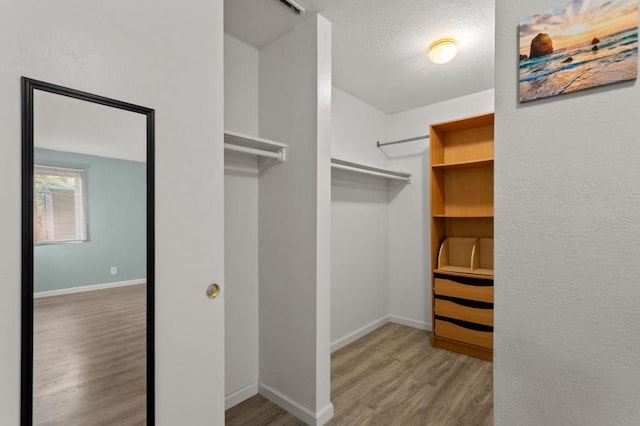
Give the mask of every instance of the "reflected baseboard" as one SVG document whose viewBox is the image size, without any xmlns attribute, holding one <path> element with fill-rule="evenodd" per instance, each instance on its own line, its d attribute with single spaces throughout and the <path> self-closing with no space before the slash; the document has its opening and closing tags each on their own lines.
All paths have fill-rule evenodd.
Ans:
<svg viewBox="0 0 640 426">
<path fill-rule="evenodd" d="M 63 295 L 83 292 L 128 286 L 135 285 L 146 284 L 146 278 L 133 280 L 123 281 L 108 283 L 75 287 L 64 289 L 35 292 L 34 297 L 35 299 L 39 298 Z"/>
</svg>

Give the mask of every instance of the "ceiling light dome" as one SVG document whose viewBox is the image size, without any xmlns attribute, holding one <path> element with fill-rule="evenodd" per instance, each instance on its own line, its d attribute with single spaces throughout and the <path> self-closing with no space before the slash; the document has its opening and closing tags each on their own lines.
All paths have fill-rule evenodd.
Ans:
<svg viewBox="0 0 640 426">
<path fill-rule="evenodd" d="M 436 64 L 442 64 L 446 63 L 450 61 L 455 57 L 457 52 L 457 48 L 456 41 L 451 38 L 447 38 L 438 40 L 431 45 L 429 49 L 429 56 L 430 60 Z"/>
</svg>

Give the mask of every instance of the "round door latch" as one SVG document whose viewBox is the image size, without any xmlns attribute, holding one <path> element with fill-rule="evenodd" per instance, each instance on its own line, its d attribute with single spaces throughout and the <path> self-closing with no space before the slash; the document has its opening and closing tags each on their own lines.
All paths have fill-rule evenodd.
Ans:
<svg viewBox="0 0 640 426">
<path fill-rule="evenodd" d="M 215 299 L 220 293 L 220 286 L 215 283 L 211 283 L 207 288 L 207 292 L 206 290 L 207 297 L 211 299 Z"/>
</svg>

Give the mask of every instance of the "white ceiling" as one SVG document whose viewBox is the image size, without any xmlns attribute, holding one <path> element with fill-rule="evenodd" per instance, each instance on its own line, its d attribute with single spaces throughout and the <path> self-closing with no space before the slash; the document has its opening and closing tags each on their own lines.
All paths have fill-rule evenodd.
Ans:
<svg viewBox="0 0 640 426">
<path fill-rule="evenodd" d="M 388 113 L 393 113 L 473 93 L 494 87 L 494 49 L 495 0 L 296 0 L 308 9 L 300 18 L 276 0 L 225 0 L 225 32 L 259 48 L 282 36 L 311 14 L 318 12 L 333 23 L 333 82 L 335 86 Z M 436 65 L 427 60 L 428 45 L 444 36 L 458 39 L 458 56 L 450 64 Z"/>
<path fill-rule="evenodd" d="M 141 114 L 89 102 L 47 92 L 36 90 L 34 96 L 34 147 L 142 162 L 146 162 L 146 116 Z"/>
</svg>

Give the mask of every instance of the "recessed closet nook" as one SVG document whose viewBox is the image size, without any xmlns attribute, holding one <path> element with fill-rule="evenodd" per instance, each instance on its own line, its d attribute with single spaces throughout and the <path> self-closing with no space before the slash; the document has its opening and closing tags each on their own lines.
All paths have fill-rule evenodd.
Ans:
<svg viewBox="0 0 640 426">
<path fill-rule="evenodd" d="M 493 89 L 393 114 L 381 111 L 332 84 L 331 22 L 323 17 L 310 15 L 300 22 L 293 30 L 260 47 L 243 41 L 243 34 L 224 33 L 225 110 L 225 285 L 226 405 L 227 409 L 259 393 L 311 425 L 331 417 L 332 410 L 330 392 L 330 354 L 389 322 L 432 331 L 432 285 L 429 138 L 423 138 L 408 143 L 378 147 L 376 143 L 429 135 L 430 125 L 493 112 Z"/>
</svg>

